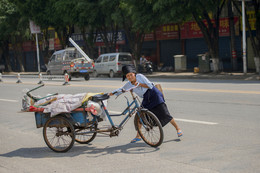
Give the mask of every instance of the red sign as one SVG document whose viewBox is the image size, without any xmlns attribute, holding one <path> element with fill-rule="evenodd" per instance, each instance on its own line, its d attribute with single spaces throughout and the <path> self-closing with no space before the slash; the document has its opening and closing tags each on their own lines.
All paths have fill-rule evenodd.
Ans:
<svg viewBox="0 0 260 173">
<path fill-rule="evenodd" d="M 196 38 L 202 38 L 203 36 L 203 35 L 197 23 L 195 22 L 187 22 L 181 26 L 181 39 Z M 219 21 L 219 36 L 228 36 L 230 35 L 229 26 L 229 22 L 228 18 L 221 18 Z M 239 20 L 237 19 L 239 18 L 235 17 L 235 23 Z M 203 22 L 206 24 L 206 21 Z M 214 20 L 211 21 L 214 22 Z"/>
<path fill-rule="evenodd" d="M 145 34 L 144 39 L 144 41 L 151 41 L 155 40 L 154 36 L 154 32 L 147 34 Z"/>
<path fill-rule="evenodd" d="M 24 51 L 26 52 L 31 51 L 32 51 L 32 41 L 25 41 L 27 42 L 23 42 L 22 46 Z"/>
<path fill-rule="evenodd" d="M 63 48 L 62 47 L 60 43 L 60 40 L 57 38 L 55 38 L 54 41 L 54 48 L 55 50 L 59 50 Z"/>
</svg>

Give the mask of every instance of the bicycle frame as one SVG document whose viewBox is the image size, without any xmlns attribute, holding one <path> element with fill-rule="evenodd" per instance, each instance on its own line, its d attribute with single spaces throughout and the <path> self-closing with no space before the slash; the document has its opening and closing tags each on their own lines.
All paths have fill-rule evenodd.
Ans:
<svg viewBox="0 0 260 173">
<path fill-rule="evenodd" d="M 118 126 L 119 129 L 122 128 L 125 123 L 134 113 L 135 112 L 140 108 L 140 106 L 137 100 L 137 97 L 133 95 L 132 91 L 131 93 L 133 100 L 129 105 L 129 101 L 127 99 L 127 103 L 128 105 L 122 113 L 118 115 L 110 115 L 106 107 L 103 102 L 102 100 L 101 104 L 102 103 L 101 107 L 103 108 L 110 123 L 112 127 L 115 127 L 115 125 L 111 117 L 112 116 L 119 116 L 126 115 L 128 112 L 128 114 L 121 122 Z M 130 108 L 134 105 L 134 106 L 131 110 Z"/>
</svg>

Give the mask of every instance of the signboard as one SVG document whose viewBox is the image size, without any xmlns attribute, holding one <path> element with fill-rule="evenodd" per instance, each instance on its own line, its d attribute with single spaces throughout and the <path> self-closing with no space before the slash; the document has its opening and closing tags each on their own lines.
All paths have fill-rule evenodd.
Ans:
<svg viewBox="0 0 260 173">
<path fill-rule="evenodd" d="M 32 34 L 39 33 L 41 33 L 40 27 L 36 25 L 33 21 L 30 21 L 30 29 Z"/>
<path fill-rule="evenodd" d="M 49 41 L 49 50 L 54 50 L 54 38 L 50 38 Z"/>
<path fill-rule="evenodd" d="M 179 39 L 179 32 L 178 25 L 176 24 L 166 24 L 168 25 L 163 25 L 159 28 L 156 31 L 156 40 L 162 40 L 175 39 Z"/>
<path fill-rule="evenodd" d="M 145 41 L 151 41 L 155 40 L 154 36 L 154 32 L 146 34 L 145 33 L 144 40 Z"/>
<path fill-rule="evenodd" d="M 116 44 L 121 45 L 125 44 L 126 42 L 125 35 L 123 31 L 118 31 L 117 35 L 116 36 L 117 39 Z M 74 34 L 73 33 L 72 38 L 75 42 L 81 46 L 82 46 L 83 42 L 83 38 L 82 34 Z M 101 34 L 97 34 L 96 40 L 95 43 L 96 46 L 104 46 L 105 44 L 101 36 Z M 111 41 L 113 36 L 113 33 L 108 31 L 107 36 L 108 41 Z M 86 34 L 87 39 L 88 37 L 88 35 L 90 34 Z M 95 35 L 94 36 L 95 38 Z"/>
<path fill-rule="evenodd" d="M 197 23 L 192 21 L 193 22 L 188 22 L 184 23 L 181 27 L 181 39 L 198 38 L 202 38 L 203 36 L 202 32 L 199 27 Z M 219 19 L 219 36 L 228 36 L 230 35 L 229 24 L 229 19 L 227 18 L 223 18 Z M 234 19 L 235 25 L 237 25 L 238 19 L 238 17 L 235 17 Z M 205 20 L 204 22 L 206 24 L 207 24 Z M 214 20 L 211 21 L 214 23 Z"/>
<path fill-rule="evenodd" d="M 247 12 L 248 21 L 249 19 L 249 24 L 251 28 L 251 30 L 256 30 L 256 18 L 255 11 L 247 11 L 246 14 Z M 242 15 L 240 18 L 240 23 L 241 21 L 240 26 L 240 30 L 242 30 Z M 247 30 L 248 30 L 247 26 L 246 29 Z"/>
<path fill-rule="evenodd" d="M 125 36 L 123 32 L 124 31 L 120 31 L 116 33 L 118 34 L 116 36 L 115 34 L 116 40 L 116 44 L 121 45 L 125 44 Z M 98 34 L 96 38 L 96 42 L 95 45 L 98 46 L 103 46 L 105 45 L 103 40 L 101 36 L 101 34 Z M 107 34 L 107 39 L 109 42 L 112 41 L 113 34 L 114 33 L 110 32 L 108 33 Z"/>
</svg>

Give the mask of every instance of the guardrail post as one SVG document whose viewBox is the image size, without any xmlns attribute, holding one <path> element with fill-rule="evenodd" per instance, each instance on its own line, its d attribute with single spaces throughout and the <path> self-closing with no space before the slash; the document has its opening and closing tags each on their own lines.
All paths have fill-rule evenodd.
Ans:
<svg viewBox="0 0 260 173">
<path fill-rule="evenodd" d="M 20 76 L 20 73 L 17 74 L 17 79 L 18 79 L 16 83 L 22 83 Z"/>
<path fill-rule="evenodd" d="M 65 73 L 64 75 L 65 83 L 64 81 L 63 85 L 69 85 L 69 77 L 68 73 Z"/>
<path fill-rule="evenodd" d="M 39 84 L 43 84 L 42 77 L 42 73 L 39 73 L 39 80 L 41 80 L 37 83 Z"/>
<path fill-rule="evenodd" d="M 2 77 L 2 73 L 0 73 L 0 82 L 3 82 Z"/>
</svg>

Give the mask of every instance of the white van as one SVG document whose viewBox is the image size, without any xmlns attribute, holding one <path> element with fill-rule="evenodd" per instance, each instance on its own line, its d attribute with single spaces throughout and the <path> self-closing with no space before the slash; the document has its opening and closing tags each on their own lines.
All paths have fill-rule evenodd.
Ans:
<svg viewBox="0 0 260 173">
<path fill-rule="evenodd" d="M 69 76 L 69 80 L 71 80 L 72 76 L 75 77 L 79 77 L 81 76 L 85 78 L 85 80 L 89 80 L 90 76 L 89 74 L 93 72 L 93 68 L 94 64 L 93 60 L 88 61 L 77 49 L 72 47 L 73 48 L 68 48 L 54 52 L 50 59 L 48 63 L 47 70 L 47 74 L 52 75 L 63 75 L 67 72 Z"/>
<path fill-rule="evenodd" d="M 122 70 L 122 66 L 129 64 L 133 64 L 132 55 L 129 53 L 120 52 L 118 53 L 113 53 L 101 54 L 95 62 L 94 70 L 93 72 L 93 76 L 96 77 L 100 74 L 108 74 L 110 78 L 112 78 L 116 75 L 121 74 Z"/>
</svg>

